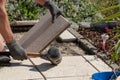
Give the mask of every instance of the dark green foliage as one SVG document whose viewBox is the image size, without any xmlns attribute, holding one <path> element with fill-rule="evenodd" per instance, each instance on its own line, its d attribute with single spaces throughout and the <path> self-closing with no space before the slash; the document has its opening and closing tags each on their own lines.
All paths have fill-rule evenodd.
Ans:
<svg viewBox="0 0 120 80">
<path fill-rule="evenodd" d="M 56 5 L 59 6 L 60 9 L 64 12 L 65 16 L 66 17 L 73 21 L 77 22 L 77 23 L 81 21 L 95 21 L 101 18 L 101 15 L 97 14 L 96 15 L 96 10 L 100 9 L 98 8 L 100 7 L 96 4 L 92 3 L 88 0 L 53 0 L 53 3 L 54 1 Z M 9 14 L 8 13 L 10 20 L 10 21 L 17 20 L 28 20 L 35 19 L 39 18 L 39 14 L 41 16 L 45 14 L 46 10 L 45 12 L 45 8 L 41 7 L 37 4 L 33 2 L 32 1 L 32 0 L 12 0 L 8 1 L 8 2 L 6 6 Z"/>
<path fill-rule="evenodd" d="M 93 3 L 88 0 L 53 0 L 55 3 L 56 1 L 56 3 L 59 7 L 59 9 L 60 7 L 62 11 L 63 9 L 63 11 L 67 18 L 68 18 L 73 21 L 79 23 L 77 22 L 86 21 L 92 21 L 92 22 L 97 20 L 101 18 L 101 15 L 97 14 L 96 15 L 96 10 L 99 10 L 100 8 L 98 5 Z"/>
<path fill-rule="evenodd" d="M 6 3 L 6 9 L 7 7 L 8 14 L 10 21 L 17 20 L 29 20 L 38 19 L 39 17 L 39 15 L 40 11 L 43 15 L 42 10 L 43 12 L 43 8 L 39 8 L 41 7 L 39 5 L 32 2 L 32 0 L 16 0 L 14 1 L 8 1 L 7 5 Z"/>
</svg>

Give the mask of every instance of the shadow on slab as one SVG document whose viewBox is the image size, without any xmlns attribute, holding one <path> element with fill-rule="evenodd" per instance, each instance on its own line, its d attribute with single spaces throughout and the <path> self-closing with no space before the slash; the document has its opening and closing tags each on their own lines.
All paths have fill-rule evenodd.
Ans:
<svg viewBox="0 0 120 80">
<path fill-rule="evenodd" d="M 55 67 L 56 66 L 49 63 L 43 63 L 39 65 L 36 66 L 41 70 L 39 71 L 43 71 L 43 72 Z M 33 71 L 37 71 L 35 67 L 32 66 L 33 68 L 29 70 Z"/>
<path fill-rule="evenodd" d="M 43 63 L 39 65 L 36 65 L 40 70 L 41 71 L 43 72 L 55 67 L 56 66 L 49 63 Z M 34 71 L 38 72 L 34 66 L 32 65 L 27 65 L 19 63 L 11 63 L 11 66 L 8 67 L 18 67 L 16 66 L 20 67 L 19 66 L 31 67 L 30 71 Z"/>
</svg>

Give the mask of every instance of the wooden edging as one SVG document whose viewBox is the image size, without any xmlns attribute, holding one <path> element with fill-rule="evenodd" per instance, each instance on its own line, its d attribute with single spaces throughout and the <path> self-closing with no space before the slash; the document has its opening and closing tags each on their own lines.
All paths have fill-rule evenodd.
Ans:
<svg viewBox="0 0 120 80">
<path fill-rule="evenodd" d="M 77 32 L 71 28 L 68 28 L 68 31 L 72 33 L 77 39 L 77 42 L 81 48 L 82 48 L 90 54 L 97 55 L 97 57 L 101 58 L 103 62 L 104 62 L 110 67 L 113 69 L 117 69 L 120 67 L 116 64 L 109 64 L 110 62 L 110 60 L 104 60 L 104 57 L 107 55 L 103 54 L 99 54 L 99 53 L 96 47 L 94 46 L 89 42 L 87 42 L 89 41 L 85 39 L 87 38 L 85 38 Z"/>
</svg>

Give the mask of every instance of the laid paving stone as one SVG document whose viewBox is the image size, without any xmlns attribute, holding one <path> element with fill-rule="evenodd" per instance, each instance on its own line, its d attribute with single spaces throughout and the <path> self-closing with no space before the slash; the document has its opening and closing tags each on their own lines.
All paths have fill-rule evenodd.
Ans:
<svg viewBox="0 0 120 80">
<path fill-rule="evenodd" d="M 88 55 L 90 56 L 84 56 L 89 62 L 101 72 L 102 71 L 112 71 L 112 69 L 107 65 L 99 58 L 95 58 L 97 57 L 92 55 L 93 56 Z"/>
<path fill-rule="evenodd" d="M 58 66 L 54 66 L 49 63 L 49 62 L 39 58 L 32 58 L 32 59 L 42 72 L 47 78 L 49 80 L 88 80 L 90 79 L 92 74 L 96 72 L 99 72 L 92 66 L 82 57 L 80 56 L 66 56 L 68 57 L 63 57 L 63 60 Z M 7 67 L 0 68 L 0 79 L 3 80 L 43 80 L 42 77 L 32 65 L 28 60 L 26 60 L 22 62 L 20 61 L 11 61 L 12 65 L 13 66 Z M 98 61 L 99 64 L 102 61 Z"/>
<path fill-rule="evenodd" d="M 76 39 L 76 37 L 67 30 L 65 30 L 59 37 L 60 40 L 64 42 L 66 42 L 75 41 Z"/>
</svg>

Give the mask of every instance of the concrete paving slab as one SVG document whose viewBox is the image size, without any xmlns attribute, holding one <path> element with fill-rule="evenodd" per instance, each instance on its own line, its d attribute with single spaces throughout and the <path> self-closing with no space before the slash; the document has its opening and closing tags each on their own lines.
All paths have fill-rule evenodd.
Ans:
<svg viewBox="0 0 120 80">
<path fill-rule="evenodd" d="M 83 56 L 93 65 L 100 71 L 112 71 L 112 70 L 109 66 L 104 63 L 106 62 L 103 62 L 100 58 L 96 58 L 96 56 L 91 55 L 93 56 L 88 55 L 90 56 Z"/>
<path fill-rule="evenodd" d="M 70 76 L 66 76 L 68 77 L 64 76 L 66 77 L 57 77 L 59 78 L 56 77 L 52 78 L 48 78 L 48 80 L 91 80 L 91 78 L 85 75 L 86 76 L 80 76 L 82 77 L 78 76 L 80 77 Z M 29 79 L 32 80 L 44 80 L 41 78 L 35 78 L 33 79 Z"/>
<path fill-rule="evenodd" d="M 59 37 L 61 41 L 68 42 L 77 40 L 76 39 L 76 37 L 67 30 L 65 30 Z"/>
<path fill-rule="evenodd" d="M 32 58 L 32 59 L 39 68 L 47 78 L 49 80 L 90 80 L 91 75 L 96 72 L 98 71 L 86 61 L 83 57 L 79 56 L 70 56 L 68 57 L 63 57 L 63 61 L 57 66 L 54 66 L 49 63 L 49 62 L 39 58 Z M 11 61 L 12 65 L 9 67 L 4 67 L 0 68 L 0 80 L 43 80 L 42 77 L 32 65 L 28 60 L 22 62 L 20 61 Z M 99 64 L 99 61 L 98 62 Z"/>
</svg>

